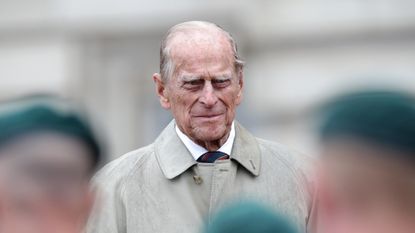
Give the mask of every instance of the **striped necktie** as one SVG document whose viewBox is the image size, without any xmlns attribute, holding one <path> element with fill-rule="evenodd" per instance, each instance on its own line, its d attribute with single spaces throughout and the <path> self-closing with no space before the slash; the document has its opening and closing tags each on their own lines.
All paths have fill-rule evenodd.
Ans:
<svg viewBox="0 0 415 233">
<path fill-rule="evenodd" d="M 229 155 L 228 155 L 225 153 L 218 151 L 209 151 L 211 152 L 207 152 L 198 158 L 197 161 L 201 163 L 213 163 L 217 160 L 224 160 L 229 159 Z"/>
</svg>

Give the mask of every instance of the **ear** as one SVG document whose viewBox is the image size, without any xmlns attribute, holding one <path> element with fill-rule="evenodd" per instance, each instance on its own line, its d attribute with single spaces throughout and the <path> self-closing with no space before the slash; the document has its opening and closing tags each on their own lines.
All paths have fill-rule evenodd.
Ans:
<svg viewBox="0 0 415 233">
<path fill-rule="evenodd" d="M 168 94 L 168 93 L 166 89 L 165 83 L 162 79 L 160 74 L 159 73 L 155 73 L 154 75 L 153 73 L 153 80 L 155 84 L 156 88 L 156 92 L 159 97 L 159 100 L 162 107 L 166 109 L 170 109 L 171 106 L 169 101 Z"/>
<path fill-rule="evenodd" d="M 237 72 L 238 83 L 239 89 L 237 95 L 236 101 L 236 105 L 238 105 L 242 102 L 243 96 L 244 79 L 243 69 L 239 69 Z"/>
</svg>

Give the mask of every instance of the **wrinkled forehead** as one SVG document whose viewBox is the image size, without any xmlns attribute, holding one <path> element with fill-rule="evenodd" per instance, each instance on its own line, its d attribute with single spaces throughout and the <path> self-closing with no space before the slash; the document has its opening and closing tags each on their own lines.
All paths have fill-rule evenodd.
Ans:
<svg viewBox="0 0 415 233">
<path fill-rule="evenodd" d="M 234 56 L 233 55 L 233 50 L 230 42 L 223 32 L 212 30 L 213 31 L 199 30 L 183 30 L 175 33 L 170 40 L 168 45 L 171 58 L 175 65 L 176 69 L 184 68 L 196 65 L 204 65 L 206 66 L 219 65 L 228 67 L 233 65 Z"/>
</svg>

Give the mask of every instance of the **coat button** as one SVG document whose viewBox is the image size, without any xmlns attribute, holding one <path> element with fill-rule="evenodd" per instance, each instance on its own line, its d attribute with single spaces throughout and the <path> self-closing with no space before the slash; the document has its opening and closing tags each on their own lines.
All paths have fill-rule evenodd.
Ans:
<svg viewBox="0 0 415 233">
<path fill-rule="evenodd" d="M 194 175 L 193 178 L 195 183 L 199 185 L 203 183 L 203 179 L 199 176 L 198 175 Z"/>
</svg>

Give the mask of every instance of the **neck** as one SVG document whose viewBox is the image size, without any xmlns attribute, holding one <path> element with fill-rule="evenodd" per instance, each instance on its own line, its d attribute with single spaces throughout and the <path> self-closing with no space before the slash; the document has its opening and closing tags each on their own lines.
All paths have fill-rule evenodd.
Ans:
<svg viewBox="0 0 415 233">
<path fill-rule="evenodd" d="M 230 133 L 230 128 L 223 137 L 217 140 L 211 141 L 205 141 L 195 140 L 194 142 L 199 145 L 205 148 L 206 150 L 211 151 L 216 151 L 226 142 L 229 137 Z"/>
</svg>

